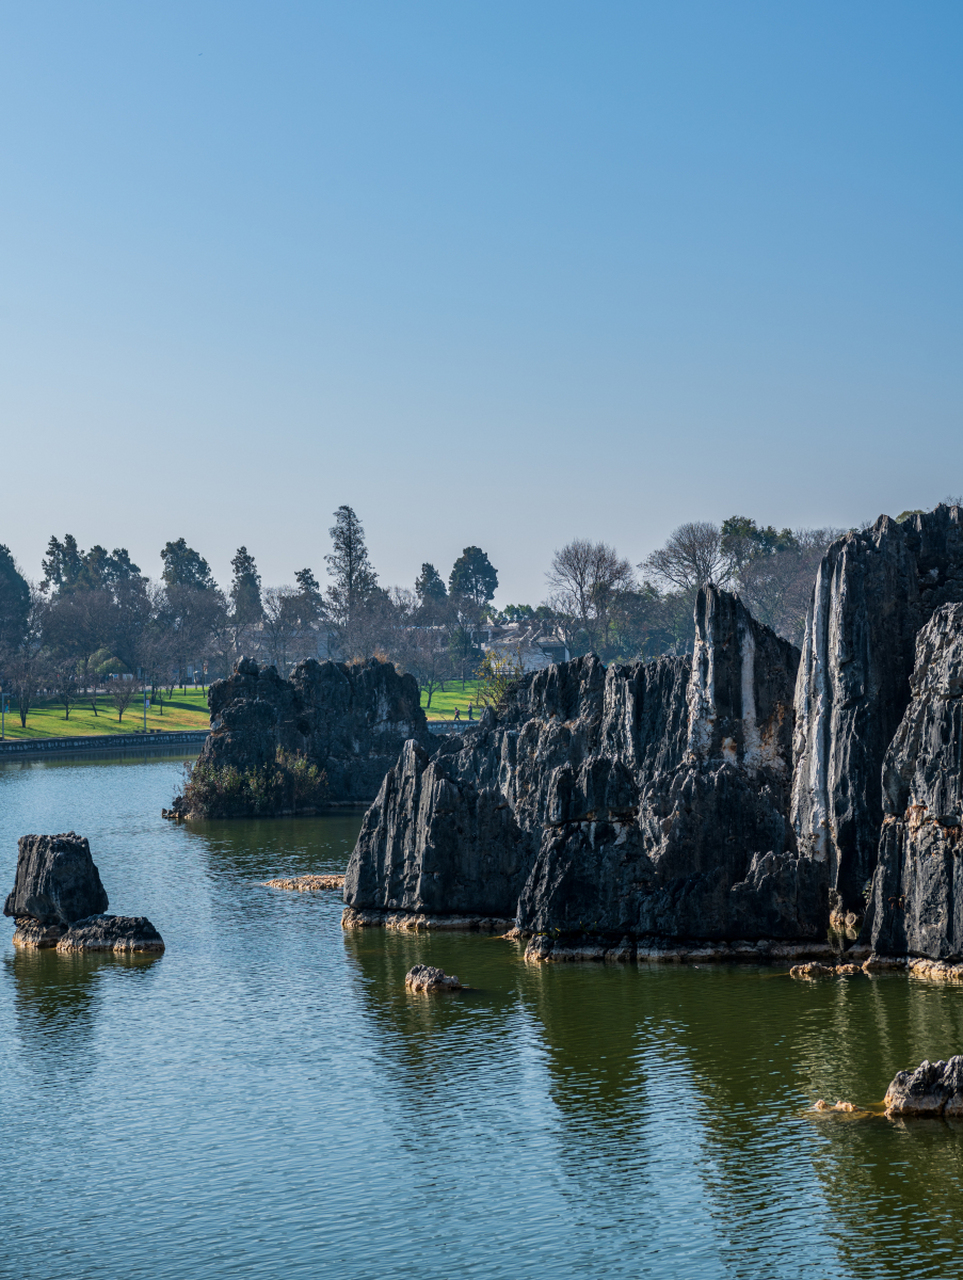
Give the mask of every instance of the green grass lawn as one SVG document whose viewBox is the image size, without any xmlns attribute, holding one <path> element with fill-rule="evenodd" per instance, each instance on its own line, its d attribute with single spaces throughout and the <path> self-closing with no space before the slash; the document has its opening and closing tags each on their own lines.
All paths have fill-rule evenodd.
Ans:
<svg viewBox="0 0 963 1280">
<path fill-rule="evenodd" d="M 11 696 L 4 726 L 6 739 L 38 739 L 70 736 L 127 733 L 144 728 L 143 702 L 139 691 L 122 715 L 124 719 L 118 724 L 118 713 L 109 696 L 98 696 L 98 715 L 94 715 L 88 702 L 79 702 L 71 707 L 69 720 L 65 720 L 63 705 L 44 699 L 33 706 L 28 714 L 26 728 L 21 728 L 16 702 Z M 158 730 L 205 730 L 210 727 L 206 692 L 190 690 L 185 696 L 176 689 L 170 702 L 165 698 L 162 715 L 156 704 L 148 708 L 146 728 Z"/>
<path fill-rule="evenodd" d="M 461 680 L 452 680 L 442 689 L 435 690 L 432 695 L 431 708 L 427 708 L 427 693 L 422 690 L 421 703 L 429 720 L 453 720 L 455 707 L 459 708 L 462 719 L 467 719 L 469 701 L 474 705 L 476 719 L 480 717 L 481 711 L 477 704 L 478 681 L 468 680 L 463 687 Z"/>
</svg>

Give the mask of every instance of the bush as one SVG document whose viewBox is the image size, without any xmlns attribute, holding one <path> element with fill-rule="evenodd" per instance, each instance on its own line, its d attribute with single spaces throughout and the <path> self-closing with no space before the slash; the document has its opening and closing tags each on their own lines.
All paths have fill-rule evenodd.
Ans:
<svg viewBox="0 0 963 1280">
<path fill-rule="evenodd" d="M 274 816 L 278 813 L 320 808 L 327 802 L 328 788 L 326 773 L 300 753 L 289 753 L 278 747 L 274 763 L 258 768 L 240 770 L 233 766 L 222 766 L 200 759 L 187 774 L 183 794 L 174 800 L 175 813 L 216 818 L 247 816 Z"/>
</svg>

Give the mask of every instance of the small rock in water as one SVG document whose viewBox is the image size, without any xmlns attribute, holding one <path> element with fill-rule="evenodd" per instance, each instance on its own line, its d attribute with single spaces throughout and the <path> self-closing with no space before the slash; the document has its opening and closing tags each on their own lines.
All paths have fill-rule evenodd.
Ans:
<svg viewBox="0 0 963 1280">
<path fill-rule="evenodd" d="M 963 1055 L 958 1055 L 932 1064 L 925 1060 L 914 1072 L 906 1071 L 897 1073 L 887 1090 L 884 1102 L 886 1115 L 963 1118 Z"/>
<path fill-rule="evenodd" d="M 457 975 L 448 975 L 440 968 L 420 964 L 415 966 L 407 973 L 405 981 L 406 988 L 415 991 L 428 992 L 463 989 Z"/>
<path fill-rule="evenodd" d="M 855 1112 L 859 1109 L 849 1101 L 837 1101 L 833 1106 L 820 1098 L 815 1104 L 814 1109 L 820 1111 L 849 1112 Z"/>
<path fill-rule="evenodd" d="M 835 966 L 827 965 L 815 961 L 792 966 L 790 970 L 790 976 L 794 978 L 812 979 L 824 976 L 836 976 L 837 970 Z"/>
<path fill-rule="evenodd" d="M 57 952 L 103 951 L 122 952 L 159 953 L 166 949 L 159 933 L 146 917 L 131 917 L 106 915 L 93 916 L 74 922 L 57 942 Z"/>
<path fill-rule="evenodd" d="M 310 874 L 299 877 L 272 879 L 262 883 L 265 887 L 302 892 L 325 890 L 343 890 L 345 875 L 334 875 Z"/>
</svg>

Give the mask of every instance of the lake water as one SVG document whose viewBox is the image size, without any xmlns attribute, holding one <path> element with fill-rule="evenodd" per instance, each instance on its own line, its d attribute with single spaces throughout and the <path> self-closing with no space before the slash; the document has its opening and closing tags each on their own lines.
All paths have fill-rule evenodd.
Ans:
<svg viewBox="0 0 963 1280">
<path fill-rule="evenodd" d="M 813 1113 L 816 1098 L 878 1104 L 895 1070 L 963 1050 L 963 991 L 890 976 L 802 984 L 767 968 L 527 966 L 512 943 L 484 937 L 341 932 L 339 895 L 284 893 L 258 884 L 272 875 L 344 870 L 361 815 L 180 827 L 159 818 L 179 782 L 181 764 L 166 761 L 0 766 L 0 889 L 12 888 L 19 834 L 73 829 L 88 837 L 116 914 L 148 914 L 168 943 L 166 955 L 150 963 L 14 952 L 5 920 L 0 969 L 0 1124 L 3 1130 L 0 1274 L 25 1280 L 258 1277 L 388 1277 L 717 1278 L 949 1277 L 963 1273 L 963 1130 L 940 1122 L 900 1124 Z M 406 995 L 403 975 L 419 960 L 439 964 L 473 987 L 444 998 Z"/>
</svg>

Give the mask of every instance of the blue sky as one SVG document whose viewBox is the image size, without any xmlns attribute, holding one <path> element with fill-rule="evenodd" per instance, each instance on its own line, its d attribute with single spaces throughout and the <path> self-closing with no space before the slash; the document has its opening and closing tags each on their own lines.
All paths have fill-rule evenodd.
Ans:
<svg viewBox="0 0 963 1280">
<path fill-rule="evenodd" d="M 961 328 L 963 9 L 958 3 L 740 2 L 361 3 L 56 3 L 0 4 L 0 411 L 4 500 L 0 537 L 34 576 L 50 534 L 125 547 L 154 576 L 162 543 L 184 535 L 225 583 L 239 543 L 256 555 L 265 583 L 287 582 L 307 563 L 322 577 L 332 511 L 346 501 L 359 512 L 383 583 L 409 585 L 426 559 L 445 574 L 465 544 L 485 547 L 501 576 L 500 602 L 540 600 L 551 552 L 575 536 L 607 540 L 638 562 L 684 520 L 743 514 L 780 525 L 845 525 L 934 503 L 963 489 Z"/>
</svg>

